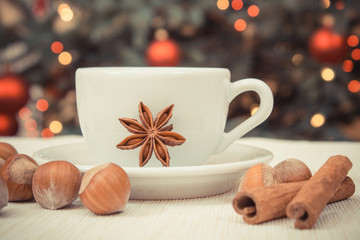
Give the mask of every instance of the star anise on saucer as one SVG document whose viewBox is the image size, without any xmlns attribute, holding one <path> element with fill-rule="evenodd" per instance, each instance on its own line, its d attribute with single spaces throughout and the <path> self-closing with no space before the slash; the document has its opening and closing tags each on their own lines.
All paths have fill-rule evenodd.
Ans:
<svg viewBox="0 0 360 240">
<path fill-rule="evenodd" d="M 164 166 L 168 167 L 170 164 L 170 158 L 168 150 L 166 146 L 174 146 L 183 144 L 186 140 L 183 136 L 175 132 L 172 132 L 173 126 L 172 124 L 165 126 L 172 116 L 172 113 L 174 106 L 173 104 L 160 111 L 154 121 L 150 109 L 140 101 L 138 108 L 139 112 L 139 116 L 141 123 L 135 119 L 127 118 L 119 118 L 120 123 L 130 132 L 134 134 L 127 137 L 118 144 L 117 148 L 124 150 L 131 150 L 141 146 L 139 157 L 139 166 L 142 167 L 148 162 L 154 151 L 157 158 L 162 164 Z"/>
</svg>

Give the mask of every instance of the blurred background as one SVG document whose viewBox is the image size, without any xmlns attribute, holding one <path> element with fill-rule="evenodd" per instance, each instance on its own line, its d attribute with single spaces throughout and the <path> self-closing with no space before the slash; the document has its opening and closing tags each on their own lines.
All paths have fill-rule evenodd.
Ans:
<svg viewBox="0 0 360 240">
<path fill-rule="evenodd" d="M 230 69 L 233 81 L 251 76 L 264 80 L 270 87 L 274 95 L 274 109 L 269 119 L 247 135 L 288 139 L 360 141 L 360 0 L 196 0 L 191 1 L 129 0 L 0 0 L 0 135 L 12 135 L 32 137 L 50 137 L 67 134 L 81 134 L 76 111 L 74 79 L 76 69 L 80 67 L 103 66 L 167 66 L 222 67 Z M 235 99 L 230 105 L 227 130 L 256 112 L 259 102 L 255 93 L 245 93 Z"/>
</svg>

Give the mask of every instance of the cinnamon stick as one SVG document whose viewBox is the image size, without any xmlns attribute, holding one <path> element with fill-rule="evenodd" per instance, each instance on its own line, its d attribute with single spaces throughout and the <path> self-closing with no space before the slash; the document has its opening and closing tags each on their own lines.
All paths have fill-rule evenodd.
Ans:
<svg viewBox="0 0 360 240">
<path fill-rule="evenodd" d="M 295 218 L 295 228 L 308 229 L 314 226 L 321 212 L 325 206 L 334 195 L 344 180 L 349 170 L 351 169 L 352 165 L 351 161 L 345 156 L 338 155 L 330 157 L 322 167 L 304 184 L 294 198 L 287 207 L 286 214 L 289 218 Z"/>
<path fill-rule="evenodd" d="M 258 188 L 248 189 L 238 192 L 233 201 L 233 207 L 237 213 L 242 214 L 245 222 L 249 224 L 256 224 L 286 216 L 286 207 L 299 191 L 309 180 L 305 181 L 288 183 L 284 183 L 268 186 Z M 351 197 L 355 191 L 355 185 L 350 177 L 346 177 L 342 183 L 338 190 L 328 203 L 330 203 Z"/>
</svg>

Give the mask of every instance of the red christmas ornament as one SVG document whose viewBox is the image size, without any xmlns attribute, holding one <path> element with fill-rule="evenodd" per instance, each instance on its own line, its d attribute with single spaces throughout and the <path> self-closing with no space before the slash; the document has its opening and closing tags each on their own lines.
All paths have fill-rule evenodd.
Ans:
<svg viewBox="0 0 360 240">
<path fill-rule="evenodd" d="M 327 28 L 320 28 L 313 33 L 309 40 L 309 49 L 310 53 L 318 62 L 326 64 L 334 64 L 339 62 L 345 58 L 347 51 L 346 38 L 334 32 Z"/>
<path fill-rule="evenodd" d="M 4 113 L 15 114 L 19 109 L 25 105 L 29 97 L 28 88 L 25 80 L 18 76 L 12 74 L 8 74 L 0 77 L 0 113 Z"/>
<path fill-rule="evenodd" d="M 0 136 L 11 136 L 16 134 L 18 130 L 18 123 L 15 117 L 15 115 L 10 114 L 0 113 Z"/>
<path fill-rule="evenodd" d="M 168 40 L 158 40 L 151 42 L 148 48 L 146 54 L 146 58 L 149 66 L 176 66 L 179 64 L 181 56 L 181 52 L 179 47 L 177 43 L 175 41 L 167 39 Z"/>
</svg>

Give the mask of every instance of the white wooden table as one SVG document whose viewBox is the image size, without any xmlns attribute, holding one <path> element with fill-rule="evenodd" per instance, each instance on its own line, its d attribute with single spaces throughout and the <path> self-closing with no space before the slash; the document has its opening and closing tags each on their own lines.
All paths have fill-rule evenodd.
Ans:
<svg viewBox="0 0 360 240">
<path fill-rule="evenodd" d="M 305 162 L 314 174 L 330 156 L 340 154 L 348 156 L 353 163 L 353 167 L 348 174 L 353 180 L 357 188 L 355 194 L 349 199 L 326 206 L 313 229 L 307 230 L 301 230 L 293 228 L 293 220 L 282 218 L 258 225 L 249 225 L 242 221 L 242 216 L 236 214 L 232 207 L 232 200 L 235 195 L 237 187 L 236 185 L 232 191 L 216 196 L 192 199 L 151 201 L 139 200 L 130 200 L 124 212 L 107 216 L 96 215 L 87 210 L 78 199 L 68 208 L 57 210 L 49 210 L 41 208 L 36 202 L 11 203 L 0 211 L 0 239 L 96 239 L 307 239 L 360 239 L 360 142 L 322 142 L 294 141 L 260 138 L 242 138 L 242 143 L 267 149 L 274 153 L 274 160 L 269 164 L 273 166 L 277 163 L 288 158 L 296 158 Z M 19 152 L 30 155 L 37 150 L 44 147 L 65 143 L 80 142 L 81 138 L 77 136 L 64 136 L 46 140 L 11 137 L 0 137 L 0 142 L 8 142 L 14 145 Z"/>
</svg>

